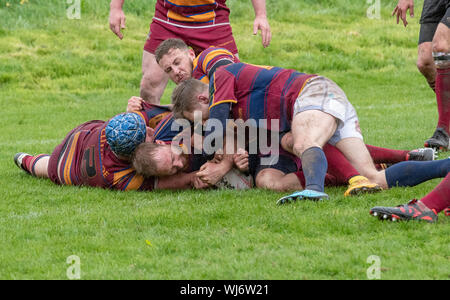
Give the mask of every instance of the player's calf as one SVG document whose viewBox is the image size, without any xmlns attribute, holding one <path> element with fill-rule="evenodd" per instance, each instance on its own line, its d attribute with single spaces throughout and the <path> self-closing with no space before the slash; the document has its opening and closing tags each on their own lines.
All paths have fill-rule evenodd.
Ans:
<svg viewBox="0 0 450 300">
<path fill-rule="evenodd" d="M 47 169 L 50 155 L 46 154 L 41 154 L 34 156 L 22 152 L 18 152 L 14 157 L 14 161 L 16 165 L 27 173 L 33 176 L 38 177 L 48 177 Z"/>
</svg>

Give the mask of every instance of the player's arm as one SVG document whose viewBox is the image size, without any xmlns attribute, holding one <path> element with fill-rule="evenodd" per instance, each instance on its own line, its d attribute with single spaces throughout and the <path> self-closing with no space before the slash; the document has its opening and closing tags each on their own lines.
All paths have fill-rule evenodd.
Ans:
<svg viewBox="0 0 450 300">
<path fill-rule="evenodd" d="M 264 0 L 252 0 L 252 4 L 254 9 L 255 15 L 253 34 L 256 35 L 259 29 L 261 31 L 263 48 L 269 46 L 271 39 L 271 33 L 270 26 L 267 19 L 266 6 L 266 1 Z"/>
<path fill-rule="evenodd" d="M 110 5 L 110 9 L 109 22 L 111 31 L 115 34 L 121 39 L 123 39 L 123 35 L 121 31 L 121 29 L 126 29 L 125 25 L 126 19 L 125 15 L 123 11 L 123 5 L 125 0 L 111 0 Z"/>
<path fill-rule="evenodd" d="M 215 141 L 222 140 L 226 137 L 227 121 L 230 115 L 231 109 L 233 104 L 238 102 L 234 92 L 235 86 L 235 77 L 222 68 L 217 71 L 213 76 L 209 86 L 210 96 L 209 118 L 206 123 L 205 140 Z M 208 160 L 212 159 L 215 153 L 206 153 Z M 216 127 L 220 125 L 220 129 Z"/>
<path fill-rule="evenodd" d="M 155 184 L 155 189 L 166 190 L 168 189 L 173 190 L 179 190 L 195 188 L 198 189 L 203 189 L 211 186 L 200 181 L 196 175 L 197 172 L 192 172 L 190 173 L 179 173 L 175 175 L 171 176 L 163 177 L 156 179 Z"/>
<path fill-rule="evenodd" d="M 401 19 L 402 20 L 405 27 L 408 25 L 406 13 L 407 14 L 408 9 L 410 12 L 410 16 L 414 18 L 414 0 L 399 0 L 399 1 L 392 14 L 392 16 L 396 15 L 397 20 L 397 24 L 399 24 L 399 20 Z"/>
</svg>

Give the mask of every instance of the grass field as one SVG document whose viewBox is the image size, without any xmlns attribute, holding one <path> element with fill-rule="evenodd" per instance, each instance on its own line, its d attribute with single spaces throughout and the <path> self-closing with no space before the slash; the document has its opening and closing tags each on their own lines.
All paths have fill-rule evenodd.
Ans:
<svg viewBox="0 0 450 300">
<path fill-rule="evenodd" d="M 369 216 L 369 208 L 378 205 L 396 205 L 427 194 L 440 180 L 434 180 L 413 188 L 397 188 L 377 194 L 354 198 L 343 198 L 345 187 L 326 189 L 332 200 L 317 203 L 305 202 L 279 207 L 274 204 L 283 194 L 260 190 L 242 191 L 120 192 L 83 187 L 56 186 L 49 181 L 33 178 L 16 168 L 12 158 L 16 152 L 49 153 L 74 126 L 92 119 L 106 119 L 125 110 L 127 98 L 139 94 L 142 49 L 147 35 L 155 0 L 126 0 L 127 28 L 122 42 L 113 35 L 108 26 L 108 1 L 82 1 L 81 20 L 71 20 L 66 17 L 66 0 L 0 0 L 0 104 L 2 108 L 0 150 L 0 279 L 66 279 L 67 257 L 76 254 L 81 260 L 81 279 L 367 279 L 368 257 L 376 254 L 381 260 L 381 279 L 450 279 L 449 218 L 441 215 L 438 224 L 408 223 L 383 223 Z M 290 68 L 331 77 L 344 89 L 358 112 L 366 142 L 373 145 L 403 149 L 418 148 L 433 133 L 437 120 L 436 102 L 433 94 L 416 68 L 418 21 L 423 1 L 416 1 L 416 16 L 407 28 L 396 24 L 390 16 L 396 1 L 381 1 L 381 19 L 369 19 L 366 14 L 369 4 L 365 1 L 267 0 L 268 13 L 273 35 L 271 47 L 263 50 L 259 38 L 252 35 L 253 14 L 250 1 L 229 0 L 233 30 L 243 61 Z M 173 84 L 169 84 L 162 102 L 169 103 Z M 446 158 L 450 153 L 441 153 L 440 158 Z"/>
</svg>

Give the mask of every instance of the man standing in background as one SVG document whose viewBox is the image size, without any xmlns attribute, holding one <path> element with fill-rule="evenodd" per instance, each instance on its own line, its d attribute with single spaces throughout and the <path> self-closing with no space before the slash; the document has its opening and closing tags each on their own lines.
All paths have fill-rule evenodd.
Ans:
<svg viewBox="0 0 450 300">
<path fill-rule="evenodd" d="M 450 0 L 425 0 L 420 22 L 421 26 L 420 29 L 418 59 L 417 64 L 418 68 L 436 94 L 439 118 L 436 130 L 432 137 L 424 142 L 425 146 L 445 150 L 449 150 L 450 127 Z M 399 0 L 398 4 L 392 14 L 397 16 L 397 24 L 402 20 L 405 27 L 408 25 L 406 14 L 408 9 L 412 18 L 414 15 L 414 0 Z"/>
<path fill-rule="evenodd" d="M 147 102 L 158 104 L 168 82 L 168 77 L 158 65 L 155 59 L 154 52 L 160 43 L 169 38 L 180 38 L 193 48 L 197 55 L 210 46 L 216 46 L 225 48 L 237 56 L 238 52 L 229 21 L 230 9 L 225 5 L 226 0 L 156 0 L 155 13 L 151 23 L 149 36 L 144 47 L 142 65 L 143 75 L 140 86 L 140 96 Z M 267 20 L 265 0 L 252 0 L 255 16 L 253 34 L 257 34 L 258 30 L 261 31 L 263 47 L 270 45 L 271 37 L 270 27 Z M 125 28 L 125 16 L 123 10 L 124 0 L 111 0 L 109 21 L 111 29 L 120 39 L 124 38 L 121 29 Z"/>
</svg>

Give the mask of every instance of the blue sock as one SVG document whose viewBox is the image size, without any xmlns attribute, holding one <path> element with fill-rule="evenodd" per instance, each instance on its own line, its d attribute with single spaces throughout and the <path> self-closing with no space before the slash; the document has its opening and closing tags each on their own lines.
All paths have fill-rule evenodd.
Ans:
<svg viewBox="0 0 450 300">
<path fill-rule="evenodd" d="M 306 184 L 305 189 L 313 190 L 320 192 L 324 192 L 324 186 L 325 178 L 328 166 L 327 160 L 325 155 L 322 149 L 318 147 L 312 147 L 304 151 L 301 157 L 302 167 L 304 174 Z"/>
<path fill-rule="evenodd" d="M 406 161 L 394 165 L 385 170 L 387 183 L 389 188 L 399 186 L 399 187 L 414 186 L 426 181 L 437 178 L 444 178 L 450 171 L 450 159 L 443 159 L 445 160 L 427 161 Z"/>
</svg>

